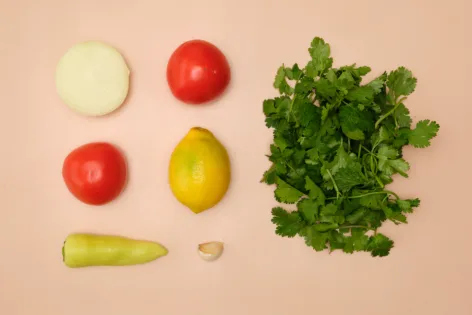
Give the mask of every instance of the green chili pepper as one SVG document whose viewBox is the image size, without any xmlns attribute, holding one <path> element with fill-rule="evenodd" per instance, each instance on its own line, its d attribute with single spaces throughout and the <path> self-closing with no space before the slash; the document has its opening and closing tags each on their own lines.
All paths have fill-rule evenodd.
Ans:
<svg viewBox="0 0 472 315">
<path fill-rule="evenodd" d="M 66 266 L 73 268 L 87 267 L 92 266 L 122 266 L 142 264 L 150 262 L 168 254 L 168 250 L 165 247 L 158 243 L 150 241 L 133 239 L 120 236 L 91 234 L 75 233 L 69 235 L 66 239 L 62 250 L 63 260 Z"/>
</svg>

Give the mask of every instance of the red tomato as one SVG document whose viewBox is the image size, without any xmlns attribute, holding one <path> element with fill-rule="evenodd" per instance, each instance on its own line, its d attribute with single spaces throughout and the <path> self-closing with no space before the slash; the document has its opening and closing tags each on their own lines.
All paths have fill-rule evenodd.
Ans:
<svg viewBox="0 0 472 315">
<path fill-rule="evenodd" d="M 109 143 L 101 142 L 84 144 L 71 152 L 64 160 L 62 172 L 63 178 L 68 189 L 75 197 L 86 204 L 97 205 L 101 205 L 111 201 L 117 197 L 124 188 L 127 178 L 127 168 L 125 158 L 117 148 Z"/>
<path fill-rule="evenodd" d="M 212 100 L 221 95 L 228 85 L 230 80 L 230 68 L 227 60 L 223 53 L 215 46 L 208 42 L 201 40 L 192 40 L 184 43 L 178 47 L 170 57 L 167 67 L 167 80 L 170 88 L 174 96 L 183 102 L 190 104 L 201 104 Z"/>
</svg>

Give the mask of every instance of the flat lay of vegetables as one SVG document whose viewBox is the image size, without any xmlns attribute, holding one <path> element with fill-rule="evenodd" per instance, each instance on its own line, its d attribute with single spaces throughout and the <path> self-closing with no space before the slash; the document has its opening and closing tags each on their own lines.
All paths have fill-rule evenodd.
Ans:
<svg viewBox="0 0 472 315">
<path fill-rule="evenodd" d="M 300 237 L 310 247 L 317 251 L 367 252 L 376 257 L 388 256 L 395 242 L 381 232 L 381 226 L 387 220 L 397 224 L 407 224 L 407 218 L 420 204 L 420 199 L 411 194 L 405 197 L 387 189 L 396 176 L 408 177 L 410 165 L 403 157 L 403 150 L 407 145 L 416 148 L 427 148 L 440 129 L 437 122 L 426 119 L 414 123 L 410 115 L 408 96 L 415 91 L 417 80 L 409 69 L 402 67 L 381 73 L 368 82 L 363 78 L 372 71 L 368 66 L 352 64 L 334 68 L 330 45 L 321 38 L 315 36 L 308 50 L 311 58 L 303 68 L 297 64 L 290 66 L 283 65 L 278 68 L 273 85 L 279 92 L 278 96 L 262 101 L 266 127 L 273 129 L 273 141 L 268 158 L 272 164 L 263 175 L 262 182 L 275 186 L 274 194 L 277 202 L 297 205 L 293 212 L 279 205 L 272 209 L 272 221 L 275 225 L 275 232 L 282 237 Z"/>
<path fill-rule="evenodd" d="M 396 224 L 405 224 L 409 215 L 420 205 L 420 200 L 413 192 L 401 196 L 388 188 L 397 176 L 407 177 L 411 166 L 402 154 L 405 147 L 428 148 L 439 131 L 439 123 L 428 119 L 412 122 L 408 97 L 416 90 L 417 80 L 411 71 L 404 67 L 382 72 L 366 81 L 366 77 L 372 70 L 368 66 L 352 64 L 334 68 L 330 45 L 316 36 L 307 50 L 311 57 L 305 66 L 283 64 L 276 70 L 273 85 L 279 95 L 261 101 L 266 127 L 273 131 L 273 141 L 268 150 L 269 165 L 260 182 L 274 186 L 275 203 L 271 214 L 267 212 L 275 227 L 275 233 L 283 237 L 299 238 L 316 251 L 340 251 L 345 253 L 366 252 L 375 257 L 388 256 L 394 246 L 394 241 L 382 232 L 382 224 L 388 220 Z M 119 108 L 127 98 L 130 82 L 130 69 L 118 49 L 100 41 L 89 41 L 73 45 L 59 60 L 56 70 L 56 89 L 61 100 L 77 114 L 97 118 L 111 113 Z M 162 166 L 168 177 L 169 191 L 181 205 L 195 215 L 217 207 L 228 191 L 232 177 L 230 157 L 226 147 L 218 138 L 218 132 L 199 126 L 189 126 L 187 133 L 176 141 L 167 166 Z M 62 179 L 72 198 L 86 206 L 102 206 L 116 200 L 124 191 L 129 177 L 125 150 L 103 140 L 80 145 L 65 155 L 62 167 Z M 205 108 L 202 104 L 214 102 L 223 96 L 231 80 L 231 70 L 225 55 L 216 45 L 204 40 L 189 40 L 177 47 L 169 57 L 165 74 L 169 90 L 176 99 L 189 106 Z M 168 255 L 168 249 L 156 242 L 115 235 L 72 233 L 67 236 L 62 249 L 63 262 L 67 267 L 74 268 L 105 266 L 124 266 L 148 263 Z M 222 241 L 196 242 L 196 251 L 202 260 L 207 262 L 219 260 L 226 244 Z"/>
</svg>

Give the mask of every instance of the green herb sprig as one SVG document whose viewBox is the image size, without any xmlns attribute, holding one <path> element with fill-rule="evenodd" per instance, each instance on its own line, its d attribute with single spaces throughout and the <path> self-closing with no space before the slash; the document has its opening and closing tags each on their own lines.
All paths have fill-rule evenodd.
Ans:
<svg viewBox="0 0 472 315">
<path fill-rule="evenodd" d="M 281 66 L 277 72 L 274 85 L 281 95 L 263 102 L 266 126 L 273 129 L 273 140 L 268 157 L 273 164 L 263 175 L 262 181 L 269 185 L 276 185 L 275 198 L 279 203 L 296 204 L 297 211 L 288 211 L 281 207 L 272 208 L 272 221 L 276 226 L 276 234 L 285 237 L 301 236 L 307 245 L 317 251 L 330 250 L 341 250 L 346 253 L 365 250 L 374 256 L 387 256 L 394 244 L 392 240 L 378 231 L 384 221 L 389 220 L 396 224 L 407 223 L 407 215 L 420 205 L 420 199 L 404 199 L 385 187 L 393 181 L 395 173 L 408 178 L 409 163 L 403 158 L 402 149 L 408 145 L 418 148 L 427 148 L 440 129 L 435 121 L 421 120 L 413 127 L 409 111 L 405 104 L 407 97 L 415 91 L 417 80 L 408 69 L 402 67 L 390 72 L 385 72 L 368 83 L 362 82 L 362 78 L 372 70 L 368 67 L 352 65 L 334 68 L 329 45 L 321 38 L 315 37 L 308 50 L 312 58 L 303 69 L 296 64 L 291 67 Z"/>
</svg>

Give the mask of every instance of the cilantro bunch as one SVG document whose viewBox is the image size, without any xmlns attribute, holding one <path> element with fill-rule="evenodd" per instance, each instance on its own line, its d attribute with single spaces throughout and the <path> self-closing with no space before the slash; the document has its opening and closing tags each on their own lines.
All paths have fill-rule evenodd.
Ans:
<svg viewBox="0 0 472 315">
<path fill-rule="evenodd" d="M 301 236 L 315 251 L 340 250 L 350 254 L 356 251 L 368 251 L 373 256 L 387 256 L 393 245 L 393 241 L 378 231 L 384 221 L 389 220 L 396 224 L 407 223 L 407 214 L 420 204 L 420 199 L 403 199 L 385 186 L 392 182 L 395 174 L 406 177 L 410 166 L 402 154 L 403 146 L 410 145 L 417 148 L 429 147 L 431 139 L 437 135 L 440 126 L 435 121 L 421 120 L 414 127 L 405 103 L 407 96 L 415 91 L 417 80 L 410 71 L 403 67 L 382 75 L 367 83 L 362 82 L 362 78 L 372 70 L 368 67 L 352 65 L 334 68 L 329 45 L 323 39 L 315 37 L 308 49 L 312 59 L 302 69 L 296 64 L 291 67 L 281 66 L 276 73 L 274 85 L 281 95 L 263 102 L 266 126 L 274 130 L 269 159 L 273 164 L 264 174 L 262 181 L 269 185 L 276 185 L 275 198 L 279 203 L 296 204 L 297 211 L 289 211 L 279 206 L 272 209 L 272 221 L 276 226 L 276 234 L 285 237 Z"/>
</svg>

